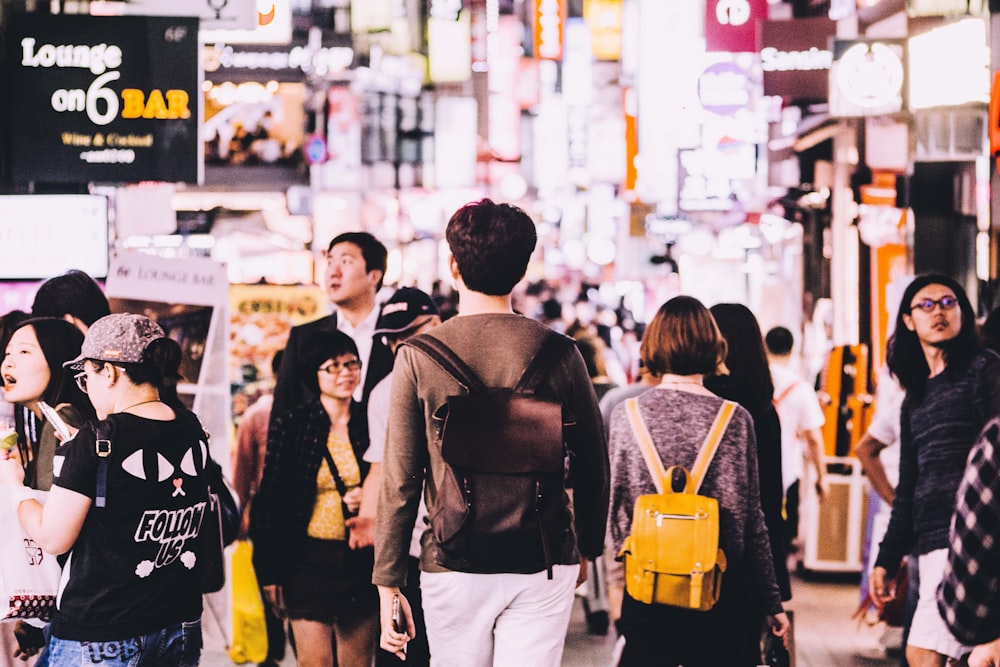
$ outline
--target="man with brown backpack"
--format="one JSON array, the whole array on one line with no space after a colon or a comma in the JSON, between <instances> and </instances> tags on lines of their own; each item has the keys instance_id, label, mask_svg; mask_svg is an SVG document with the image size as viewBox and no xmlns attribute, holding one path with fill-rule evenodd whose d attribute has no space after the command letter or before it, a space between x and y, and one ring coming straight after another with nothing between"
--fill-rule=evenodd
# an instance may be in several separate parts
<instances>
[{"instance_id":1,"label":"man with brown backpack","mask_svg":"<svg viewBox=\"0 0 1000 667\"><path fill-rule=\"evenodd\" d=\"M373 581L379 587L383 649L400 654L414 633L408 602L399 590L406 582L407 547L425 480L430 525L423 538L421 585L430 652L441 665L559 665L576 587L587 575L581 560L602 554L608 501L609 463L599 408L586 368L572 340L512 311L510 292L523 276L537 240L533 221L519 208L484 200L464 206L449 220L446 235L451 251L450 268L460 297L458 315L428 333L408 340L398 352L376 525L376 559ZM566 490L567 461L574 491L572 503Z\"/></svg>"}]
</instances>

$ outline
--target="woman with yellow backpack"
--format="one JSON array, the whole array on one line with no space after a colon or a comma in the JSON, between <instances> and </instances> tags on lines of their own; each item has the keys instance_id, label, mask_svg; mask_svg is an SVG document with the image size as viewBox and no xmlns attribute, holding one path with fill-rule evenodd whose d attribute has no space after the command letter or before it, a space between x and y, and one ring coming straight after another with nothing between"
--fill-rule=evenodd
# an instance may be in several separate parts
<instances>
[{"instance_id":1,"label":"woman with yellow backpack","mask_svg":"<svg viewBox=\"0 0 1000 667\"><path fill-rule=\"evenodd\" d=\"M670 665L699 666L738 665L744 638L755 631L756 613L750 613L751 599L763 600L774 635L784 639L790 624L781 604L760 498L753 422L746 410L715 395L703 386L703 378L723 370L727 345L710 313L697 299L681 295L663 304L648 327L641 348L642 363L661 384L616 408L611 417L609 445L612 483L608 538L611 548L625 560L626 593L622 609L621 628L626 641L619 665Z\"/></svg>"}]
</instances>

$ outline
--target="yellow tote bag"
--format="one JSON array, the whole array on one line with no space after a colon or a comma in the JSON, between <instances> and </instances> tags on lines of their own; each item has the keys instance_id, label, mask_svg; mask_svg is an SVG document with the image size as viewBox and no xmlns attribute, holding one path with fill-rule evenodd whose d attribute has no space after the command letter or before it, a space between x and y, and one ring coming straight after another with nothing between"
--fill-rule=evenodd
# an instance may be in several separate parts
<instances>
[{"instance_id":1,"label":"yellow tote bag","mask_svg":"<svg viewBox=\"0 0 1000 667\"><path fill-rule=\"evenodd\" d=\"M268 648L264 609L252 561L252 544L246 540L241 540L236 543L232 558L232 588L233 640L228 652L230 659L237 664L263 662L267 657Z\"/></svg>"}]
</instances>

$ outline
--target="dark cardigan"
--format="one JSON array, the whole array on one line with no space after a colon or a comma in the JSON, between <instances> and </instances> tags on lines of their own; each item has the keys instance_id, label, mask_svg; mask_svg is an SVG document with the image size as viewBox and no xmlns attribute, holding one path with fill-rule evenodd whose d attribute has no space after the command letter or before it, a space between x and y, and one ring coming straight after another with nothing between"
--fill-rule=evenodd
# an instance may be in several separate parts
<instances>
[{"instance_id":1,"label":"dark cardigan","mask_svg":"<svg viewBox=\"0 0 1000 667\"><path fill-rule=\"evenodd\" d=\"M299 564L302 546L306 541L308 525L313 512L317 491L317 475L324 458L331 424L328 416L318 400L294 407L277 416L269 430L264 469L260 487L251 507L249 534L254 544L253 562L260 585L284 584ZM364 480L370 466L361 457L369 445L366 415L358 403L352 402L348 431L352 447Z\"/></svg>"}]
</instances>

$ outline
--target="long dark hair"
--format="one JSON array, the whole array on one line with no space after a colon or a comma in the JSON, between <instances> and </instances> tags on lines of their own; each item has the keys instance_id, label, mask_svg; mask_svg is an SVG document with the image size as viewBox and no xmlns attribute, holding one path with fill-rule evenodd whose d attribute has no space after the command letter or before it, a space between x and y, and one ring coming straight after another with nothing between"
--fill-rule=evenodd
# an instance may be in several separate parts
<instances>
[{"instance_id":1,"label":"long dark hair","mask_svg":"<svg viewBox=\"0 0 1000 667\"><path fill-rule=\"evenodd\" d=\"M966 292L956 280L942 274L920 274L904 290L895 322L895 329L887 344L887 367L907 393L908 400L922 400L930 370L917 334L906 326L903 317L911 314L911 303L917 292L929 285L941 285L952 290L957 298L961 314L961 327L959 333L952 339L939 345L943 352L946 365L945 373L954 378L964 372L973 358L981 349L982 345L976 328L975 313Z\"/></svg>"},{"instance_id":2,"label":"long dark hair","mask_svg":"<svg viewBox=\"0 0 1000 667\"><path fill-rule=\"evenodd\" d=\"M63 367L63 363L78 357L85 336L79 329L67 321L57 318L43 317L26 319L15 328L14 332L26 327L31 327L36 337L50 372L50 379L41 397L43 401L54 407L62 403L69 403L86 416L94 416L93 408L88 398L77 386L73 376L75 371Z\"/></svg>"},{"instance_id":3,"label":"long dark hair","mask_svg":"<svg viewBox=\"0 0 1000 667\"><path fill-rule=\"evenodd\" d=\"M762 335L758 322L752 312L744 305L733 303L716 304L709 309L727 343L728 349L725 364L729 371L729 375L714 375L705 378L705 387L722 397L739 403L756 419L770 406L773 398L774 388L763 343Z\"/></svg>"}]
</instances>

